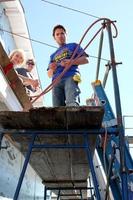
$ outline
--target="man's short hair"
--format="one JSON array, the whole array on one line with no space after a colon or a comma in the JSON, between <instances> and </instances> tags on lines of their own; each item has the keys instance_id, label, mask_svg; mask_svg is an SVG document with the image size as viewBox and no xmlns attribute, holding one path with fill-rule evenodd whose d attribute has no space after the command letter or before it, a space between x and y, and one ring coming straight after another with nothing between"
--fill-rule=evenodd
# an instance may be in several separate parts
<instances>
[{"instance_id":1,"label":"man's short hair","mask_svg":"<svg viewBox=\"0 0 133 200\"><path fill-rule=\"evenodd\" d=\"M26 64L32 63L31 64L35 65L35 63L34 59L28 59L26 62Z\"/></svg>"},{"instance_id":2,"label":"man's short hair","mask_svg":"<svg viewBox=\"0 0 133 200\"><path fill-rule=\"evenodd\" d=\"M53 29L53 37L54 37L56 29L63 29L66 34L66 29L63 27L65 26L63 26L59 24L60 25L56 25Z\"/></svg>"}]
</instances>

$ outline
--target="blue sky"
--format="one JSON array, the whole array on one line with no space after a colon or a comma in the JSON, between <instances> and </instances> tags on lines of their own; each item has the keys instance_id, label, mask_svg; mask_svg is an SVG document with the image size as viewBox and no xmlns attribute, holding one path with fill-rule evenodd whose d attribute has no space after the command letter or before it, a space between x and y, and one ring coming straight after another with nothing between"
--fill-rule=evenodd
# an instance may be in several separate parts
<instances>
[{"instance_id":1,"label":"blue sky","mask_svg":"<svg viewBox=\"0 0 133 200\"><path fill-rule=\"evenodd\" d=\"M94 16L101 17L106 17L117 21L116 25L118 29L118 37L114 41L114 46L115 52L116 62L122 62L122 65L118 65L117 70L118 79L120 88L120 94L121 98L122 110L123 115L133 115L133 109L132 105L133 99L133 88L132 84L133 70L132 63L133 53L133 44L132 40L133 32L132 24L133 14L132 10L133 6L133 1L131 0L121 2L120 0L115 1L115 0L110 1L98 0L91 1L85 0L80 1L74 0L51 0L51 2L82 11ZM85 15L80 13L65 9L61 7L52 5L40 0L34 0L34 2L29 1L25 0L21 0L25 11L25 15L27 22L31 38L35 39L48 44L56 46L56 44L52 36L52 31L53 27L57 24L61 24L65 26L67 30L67 42L79 42L83 34L86 30L97 18ZM54 53L55 49L39 43L32 42L33 49L43 90L52 82L47 76L47 72L46 71L49 60L50 53ZM89 57L89 64L80 66L81 73L82 77L82 82L80 86L82 92L81 95L81 105L85 105L85 99L92 96L93 90L91 86L91 82L95 80L95 77L97 61L95 58ZM110 71L109 77L107 82L107 86L106 93L115 112L113 93L112 86L112 74ZM98 56L99 37L97 37L93 43L89 47L86 51L89 55L94 56ZM105 37L102 54L102 58L110 59L108 44L107 32L104 30ZM93 31L89 33L83 43L83 48L91 38L95 31L100 28L100 23L94 27ZM44 96L44 106L51 106L51 93ZM101 64L101 70L100 74L103 75L99 78L102 80L105 70L105 65L108 62L102 61Z\"/></svg>"}]
</instances>

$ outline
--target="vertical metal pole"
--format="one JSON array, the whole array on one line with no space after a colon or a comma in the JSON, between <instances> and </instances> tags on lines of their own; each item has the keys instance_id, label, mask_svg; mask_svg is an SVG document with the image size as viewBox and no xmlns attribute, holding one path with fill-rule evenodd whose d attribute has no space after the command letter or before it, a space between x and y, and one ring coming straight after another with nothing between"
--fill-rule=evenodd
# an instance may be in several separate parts
<instances>
[{"instance_id":1,"label":"vertical metal pole","mask_svg":"<svg viewBox=\"0 0 133 200\"><path fill-rule=\"evenodd\" d=\"M110 66L109 62L107 66L106 64L106 69L105 73L102 84L102 85L104 89L107 81L107 80L110 68Z\"/></svg>"},{"instance_id":2,"label":"vertical metal pole","mask_svg":"<svg viewBox=\"0 0 133 200\"><path fill-rule=\"evenodd\" d=\"M117 118L118 122L119 134L119 141L120 155L121 171L122 189L122 200L129 200L128 195L128 184L127 177L125 157L125 141L124 137L125 133L124 132L124 128L122 122L122 115L121 106L120 97L118 81L116 68L115 57L113 43L111 28L111 26L109 22L107 25L108 36L109 38L110 52L112 68L113 81L114 91L115 102Z\"/></svg>"},{"instance_id":3,"label":"vertical metal pole","mask_svg":"<svg viewBox=\"0 0 133 200\"><path fill-rule=\"evenodd\" d=\"M80 192L81 200L83 200L82 189L80 189Z\"/></svg>"},{"instance_id":4,"label":"vertical metal pole","mask_svg":"<svg viewBox=\"0 0 133 200\"><path fill-rule=\"evenodd\" d=\"M91 199L93 197L92 193L92 189L91 186L92 188L91 180L90 175L88 179L89 179L89 187L91 188L90 191Z\"/></svg>"},{"instance_id":5,"label":"vertical metal pole","mask_svg":"<svg viewBox=\"0 0 133 200\"><path fill-rule=\"evenodd\" d=\"M27 153L23 166L19 179L16 190L14 196L13 200L17 200L18 198L21 187L23 180L27 167L27 166L29 162L30 156L32 151L32 147L34 143L36 136L36 134L33 134L32 137L32 139L30 143L29 144L28 150Z\"/></svg>"},{"instance_id":6,"label":"vertical metal pole","mask_svg":"<svg viewBox=\"0 0 133 200\"><path fill-rule=\"evenodd\" d=\"M44 190L44 200L46 200L47 196L47 187L45 185Z\"/></svg>"},{"instance_id":7,"label":"vertical metal pole","mask_svg":"<svg viewBox=\"0 0 133 200\"><path fill-rule=\"evenodd\" d=\"M99 49L98 56L98 60L96 74L96 80L98 80L99 73L100 65L101 58L102 50L103 43L103 39L104 33L103 35L103 30L102 30L100 38Z\"/></svg>"},{"instance_id":8,"label":"vertical metal pole","mask_svg":"<svg viewBox=\"0 0 133 200\"><path fill-rule=\"evenodd\" d=\"M0 151L2 146L2 141L4 134L5 133L0 132Z\"/></svg>"},{"instance_id":9,"label":"vertical metal pole","mask_svg":"<svg viewBox=\"0 0 133 200\"><path fill-rule=\"evenodd\" d=\"M91 172L94 186L95 194L96 194L96 198L97 200L101 200L99 189L99 187L95 172L93 162L93 157L92 156L90 147L87 133L85 133L84 136L85 143L85 147L86 151L89 164L89 165Z\"/></svg>"},{"instance_id":10,"label":"vertical metal pole","mask_svg":"<svg viewBox=\"0 0 133 200\"><path fill-rule=\"evenodd\" d=\"M57 199L58 200L60 199L60 190L59 188Z\"/></svg>"}]
</instances>

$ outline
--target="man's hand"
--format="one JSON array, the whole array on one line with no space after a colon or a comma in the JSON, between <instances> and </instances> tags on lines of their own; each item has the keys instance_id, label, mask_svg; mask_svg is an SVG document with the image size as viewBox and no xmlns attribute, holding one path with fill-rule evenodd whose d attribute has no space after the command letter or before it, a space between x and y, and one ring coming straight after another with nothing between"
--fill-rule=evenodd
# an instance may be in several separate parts
<instances>
[{"instance_id":1,"label":"man's hand","mask_svg":"<svg viewBox=\"0 0 133 200\"><path fill-rule=\"evenodd\" d=\"M74 65L78 65L87 64L89 62L86 56L81 56L81 57L73 59L74 60L69 59L65 59L61 61L61 65L62 67L66 67Z\"/></svg>"},{"instance_id":2,"label":"man's hand","mask_svg":"<svg viewBox=\"0 0 133 200\"><path fill-rule=\"evenodd\" d=\"M31 80L31 84L34 89L37 89L39 87L39 83L38 79L34 79L36 80Z\"/></svg>"},{"instance_id":3,"label":"man's hand","mask_svg":"<svg viewBox=\"0 0 133 200\"><path fill-rule=\"evenodd\" d=\"M54 73L54 71L55 71L57 67L57 63L56 62L52 62L49 66L49 69L52 69Z\"/></svg>"},{"instance_id":4,"label":"man's hand","mask_svg":"<svg viewBox=\"0 0 133 200\"><path fill-rule=\"evenodd\" d=\"M48 73L48 77L50 78L54 75L53 74L55 71L57 67L57 63L56 62L52 62L49 66L49 69L47 73Z\"/></svg>"},{"instance_id":5,"label":"man's hand","mask_svg":"<svg viewBox=\"0 0 133 200\"><path fill-rule=\"evenodd\" d=\"M66 67L72 65L72 61L71 63L70 59L65 59L61 61L61 65L62 67Z\"/></svg>"},{"instance_id":6,"label":"man's hand","mask_svg":"<svg viewBox=\"0 0 133 200\"><path fill-rule=\"evenodd\" d=\"M30 78L21 76L21 78L19 74L19 76L23 81L23 85L27 86L31 85L34 89L37 89L39 87L39 83L38 79L34 79L36 80ZM22 79L22 77L23 77L23 78Z\"/></svg>"}]
</instances>

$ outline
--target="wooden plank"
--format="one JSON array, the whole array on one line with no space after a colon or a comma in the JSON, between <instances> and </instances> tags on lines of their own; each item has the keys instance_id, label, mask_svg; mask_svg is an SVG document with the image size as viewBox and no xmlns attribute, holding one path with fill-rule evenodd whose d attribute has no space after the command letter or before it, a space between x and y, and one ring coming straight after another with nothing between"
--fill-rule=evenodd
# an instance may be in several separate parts
<instances>
[{"instance_id":1,"label":"wooden plank","mask_svg":"<svg viewBox=\"0 0 133 200\"><path fill-rule=\"evenodd\" d=\"M21 81L18 77L18 76L13 68L6 74L4 74L12 89L14 93L18 99L23 108L26 109L32 108L32 105L27 94L26 93L25 89ZM10 64L10 61L1 43L0 44L0 65L2 69L6 68L6 66Z\"/></svg>"},{"instance_id":2,"label":"wooden plank","mask_svg":"<svg viewBox=\"0 0 133 200\"><path fill-rule=\"evenodd\" d=\"M78 107L59 107L49 108L45 107L37 108L29 110L29 112L21 112L5 111L1 111L0 114L0 123L4 128L25 129L36 129L59 130L80 129L86 129L97 128L101 127L101 124L104 112L103 107L97 106L92 107L90 106L82 106Z\"/></svg>"},{"instance_id":3,"label":"wooden plank","mask_svg":"<svg viewBox=\"0 0 133 200\"><path fill-rule=\"evenodd\" d=\"M126 136L126 141L130 144L132 145L133 143L133 136Z\"/></svg>"}]
</instances>

